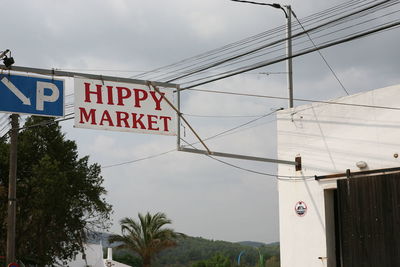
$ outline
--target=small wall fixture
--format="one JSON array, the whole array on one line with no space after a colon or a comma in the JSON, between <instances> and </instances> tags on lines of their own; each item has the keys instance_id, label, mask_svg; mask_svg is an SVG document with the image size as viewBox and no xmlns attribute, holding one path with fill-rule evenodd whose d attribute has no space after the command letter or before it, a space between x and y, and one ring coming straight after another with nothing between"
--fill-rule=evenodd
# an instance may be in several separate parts
<instances>
[{"instance_id":1,"label":"small wall fixture","mask_svg":"<svg viewBox=\"0 0 400 267\"><path fill-rule=\"evenodd\" d=\"M356 165L359 169L363 169L367 168L368 165L367 164L365 161L360 161L356 163Z\"/></svg>"}]
</instances>

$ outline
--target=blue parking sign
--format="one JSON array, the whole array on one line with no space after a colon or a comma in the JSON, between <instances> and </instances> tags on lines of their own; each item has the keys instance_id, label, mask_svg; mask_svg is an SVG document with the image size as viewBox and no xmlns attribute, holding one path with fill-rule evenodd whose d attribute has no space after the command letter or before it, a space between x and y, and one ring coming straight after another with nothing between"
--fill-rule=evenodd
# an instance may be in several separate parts
<instances>
[{"instance_id":1,"label":"blue parking sign","mask_svg":"<svg viewBox=\"0 0 400 267\"><path fill-rule=\"evenodd\" d=\"M64 116L64 80L60 79L52 79L39 77L8 74L0 74L0 111L22 114L30 114L42 116L60 117Z\"/></svg>"}]
</instances>

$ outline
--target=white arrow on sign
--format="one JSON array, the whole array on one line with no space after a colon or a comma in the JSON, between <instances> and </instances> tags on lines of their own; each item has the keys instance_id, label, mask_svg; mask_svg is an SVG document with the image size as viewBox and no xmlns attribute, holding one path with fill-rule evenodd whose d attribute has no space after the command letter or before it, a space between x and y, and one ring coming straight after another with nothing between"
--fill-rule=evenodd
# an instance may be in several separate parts
<instances>
[{"instance_id":1,"label":"white arrow on sign","mask_svg":"<svg viewBox=\"0 0 400 267\"><path fill-rule=\"evenodd\" d=\"M31 105L31 103L30 99L23 94L18 88L5 77L2 80L1 78L1 82L21 100L24 105Z\"/></svg>"}]
</instances>

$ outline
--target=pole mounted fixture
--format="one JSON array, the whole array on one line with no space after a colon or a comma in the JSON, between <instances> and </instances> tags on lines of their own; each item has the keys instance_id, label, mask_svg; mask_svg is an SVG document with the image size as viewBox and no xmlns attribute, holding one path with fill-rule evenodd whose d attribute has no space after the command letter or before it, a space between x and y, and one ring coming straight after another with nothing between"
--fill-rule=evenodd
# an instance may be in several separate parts
<instances>
[{"instance_id":1,"label":"pole mounted fixture","mask_svg":"<svg viewBox=\"0 0 400 267\"><path fill-rule=\"evenodd\" d=\"M288 17L288 15L286 11L280 4L276 3L269 4L269 3L256 2L252 1L240 0L231 0L231 1L244 3L258 5L269 6L277 9L281 9L285 14L286 17Z\"/></svg>"},{"instance_id":2,"label":"pole mounted fixture","mask_svg":"<svg viewBox=\"0 0 400 267\"><path fill-rule=\"evenodd\" d=\"M12 56L11 55L11 51L9 49L5 49L7 50L1 52L0 55L0 59L3 59L3 64L8 68L10 68L15 62ZM7 55L8 53L8 57Z\"/></svg>"},{"instance_id":3,"label":"pole mounted fixture","mask_svg":"<svg viewBox=\"0 0 400 267\"><path fill-rule=\"evenodd\" d=\"M243 0L232 0L230 1L237 2L265 6L269 6L277 9L281 9L284 13L286 18L287 25L286 38L287 48L286 46L287 58L287 80L289 104L289 108L293 108L294 104L293 103L293 87L292 54L292 32L291 23L292 25L291 19L292 13L296 17L292 10L290 5L285 5L283 8L281 4L275 3L271 4L267 3L258 2Z\"/></svg>"}]
</instances>

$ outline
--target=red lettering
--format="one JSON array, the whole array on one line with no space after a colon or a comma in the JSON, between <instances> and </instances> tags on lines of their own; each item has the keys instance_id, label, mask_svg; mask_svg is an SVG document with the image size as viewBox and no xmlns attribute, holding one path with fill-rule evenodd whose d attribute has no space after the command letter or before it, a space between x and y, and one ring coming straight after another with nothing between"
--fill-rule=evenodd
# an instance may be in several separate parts
<instances>
[{"instance_id":1,"label":"red lettering","mask_svg":"<svg viewBox=\"0 0 400 267\"><path fill-rule=\"evenodd\" d=\"M139 107L140 109L141 105L140 102L147 99L148 95L147 91L140 89L133 89L135 98L135 103L134 107ZM142 94L142 96L139 95Z\"/></svg>"},{"instance_id":2,"label":"red lettering","mask_svg":"<svg viewBox=\"0 0 400 267\"><path fill-rule=\"evenodd\" d=\"M116 87L117 91L117 97L118 101L117 105L123 106L124 105L124 101L123 100L127 98L131 97L132 93L131 93L130 89L123 87ZM125 95L124 93L125 91Z\"/></svg>"},{"instance_id":3,"label":"red lettering","mask_svg":"<svg viewBox=\"0 0 400 267\"><path fill-rule=\"evenodd\" d=\"M138 124L139 124L141 129L146 129L145 125L144 124L141 120L143 119L144 115L145 114L139 114L139 118L137 113L132 113L132 117L133 121L132 128L138 128Z\"/></svg>"},{"instance_id":4,"label":"red lettering","mask_svg":"<svg viewBox=\"0 0 400 267\"><path fill-rule=\"evenodd\" d=\"M126 112L122 112L116 111L117 121L117 125L115 126L120 127L122 127L121 121L122 123L123 121L125 125L124 127L129 128L128 117L129 119L129 114Z\"/></svg>"},{"instance_id":5,"label":"red lettering","mask_svg":"<svg viewBox=\"0 0 400 267\"><path fill-rule=\"evenodd\" d=\"M102 115L101 120L99 124L99 125L103 125L103 121L107 121L109 126L114 126L113 122L112 121L111 117L108 111L106 110L105 110Z\"/></svg>"},{"instance_id":6,"label":"red lettering","mask_svg":"<svg viewBox=\"0 0 400 267\"><path fill-rule=\"evenodd\" d=\"M156 121L152 119L156 119L159 118L155 115L148 115L148 130L159 130L158 126L157 128L153 128L153 124L157 124L157 121Z\"/></svg>"},{"instance_id":7,"label":"red lettering","mask_svg":"<svg viewBox=\"0 0 400 267\"><path fill-rule=\"evenodd\" d=\"M106 86L107 88L108 97L108 101L107 104L110 105L114 105L113 98L113 90L112 92L113 86Z\"/></svg>"},{"instance_id":8,"label":"red lettering","mask_svg":"<svg viewBox=\"0 0 400 267\"><path fill-rule=\"evenodd\" d=\"M160 120L163 120L164 127L164 131L167 132L169 131L168 126L168 120L171 121L172 119L171 117L161 116L160 115Z\"/></svg>"},{"instance_id":9,"label":"red lettering","mask_svg":"<svg viewBox=\"0 0 400 267\"><path fill-rule=\"evenodd\" d=\"M154 91L151 91L150 93L156 105L155 110L161 110L161 101L163 100L165 93L161 93L160 98L157 98L158 93Z\"/></svg>"},{"instance_id":10,"label":"red lettering","mask_svg":"<svg viewBox=\"0 0 400 267\"><path fill-rule=\"evenodd\" d=\"M85 102L91 103L90 95L93 94L97 96L97 100L96 103L101 104L103 104L102 97L102 84L96 85L96 91L90 91L90 83L84 83L85 87Z\"/></svg>"},{"instance_id":11,"label":"red lettering","mask_svg":"<svg viewBox=\"0 0 400 267\"><path fill-rule=\"evenodd\" d=\"M79 107L80 113L80 123L84 124L86 122L84 121L89 122L89 120L91 120L90 124L95 125L96 125L95 115L96 109L90 109L89 113L87 113L86 109L81 107Z\"/></svg>"}]
</instances>

